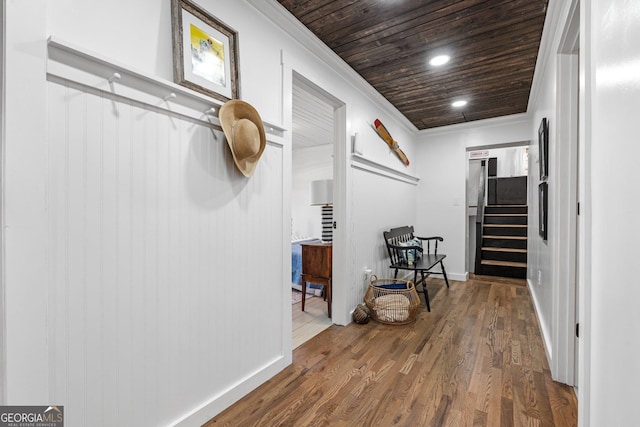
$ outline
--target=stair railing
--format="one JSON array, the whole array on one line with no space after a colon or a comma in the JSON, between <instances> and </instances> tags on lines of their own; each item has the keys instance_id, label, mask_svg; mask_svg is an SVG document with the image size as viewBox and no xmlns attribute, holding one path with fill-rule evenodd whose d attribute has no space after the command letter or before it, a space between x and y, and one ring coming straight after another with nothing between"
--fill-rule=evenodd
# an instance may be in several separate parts
<instances>
[{"instance_id":1,"label":"stair railing","mask_svg":"<svg viewBox=\"0 0 640 427\"><path fill-rule=\"evenodd\" d=\"M486 160L481 160L481 166L478 190L477 210L476 217L476 243L475 266L475 274L482 274L482 266L481 262L482 254L483 232L486 183L487 179L486 172Z\"/></svg>"}]
</instances>

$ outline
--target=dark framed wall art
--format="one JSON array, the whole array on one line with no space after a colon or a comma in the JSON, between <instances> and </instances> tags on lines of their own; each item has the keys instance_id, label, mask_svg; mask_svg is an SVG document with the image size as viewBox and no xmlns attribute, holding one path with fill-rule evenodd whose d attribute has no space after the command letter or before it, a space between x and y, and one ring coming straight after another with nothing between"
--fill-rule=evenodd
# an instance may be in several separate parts
<instances>
[{"instance_id":1,"label":"dark framed wall art","mask_svg":"<svg viewBox=\"0 0 640 427\"><path fill-rule=\"evenodd\" d=\"M547 119L543 118L540 125L538 130L539 144L539 158L540 176L540 180L545 180L548 176L549 148L549 124Z\"/></svg>"},{"instance_id":2,"label":"dark framed wall art","mask_svg":"<svg viewBox=\"0 0 640 427\"><path fill-rule=\"evenodd\" d=\"M548 186L547 182L543 182L539 184L539 234L541 238L545 241L547 240L548 232Z\"/></svg>"},{"instance_id":3,"label":"dark framed wall art","mask_svg":"<svg viewBox=\"0 0 640 427\"><path fill-rule=\"evenodd\" d=\"M236 31L231 28L188 0L172 0L172 28L174 79L179 84L224 102L239 98L238 36Z\"/></svg>"}]
</instances>

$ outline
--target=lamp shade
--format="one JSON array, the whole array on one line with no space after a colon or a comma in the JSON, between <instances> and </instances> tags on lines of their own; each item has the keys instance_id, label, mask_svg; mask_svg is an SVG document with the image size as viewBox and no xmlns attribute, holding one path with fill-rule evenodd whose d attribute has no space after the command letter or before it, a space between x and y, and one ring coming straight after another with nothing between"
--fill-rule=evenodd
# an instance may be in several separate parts
<instances>
[{"instance_id":1,"label":"lamp shade","mask_svg":"<svg viewBox=\"0 0 640 427\"><path fill-rule=\"evenodd\" d=\"M329 205L333 204L333 180L329 179L330 180L322 180L312 181L310 184L310 205Z\"/></svg>"}]
</instances>

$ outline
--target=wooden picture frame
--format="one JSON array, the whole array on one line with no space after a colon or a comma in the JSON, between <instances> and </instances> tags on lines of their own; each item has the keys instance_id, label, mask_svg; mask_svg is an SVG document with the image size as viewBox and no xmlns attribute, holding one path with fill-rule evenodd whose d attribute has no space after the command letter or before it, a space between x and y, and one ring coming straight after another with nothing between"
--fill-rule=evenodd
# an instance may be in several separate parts
<instances>
[{"instance_id":1,"label":"wooden picture frame","mask_svg":"<svg viewBox=\"0 0 640 427\"><path fill-rule=\"evenodd\" d=\"M547 119L543 118L540 125L538 130L539 144L539 158L540 176L540 180L544 180L548 177L549 147L549 124Z\"/></svg>"},{"instance_id":2,"label":"wooden picture frame","mask_svg":"<svg viewBox=\"0 0 640 427\"><path fill-rule=\"evenodd\" d=\"M548 235L548 182L543 182L539 184L539 234L542 239L546 242Z\"/></svg>"},{"instance_id":3,"label":"wooden picture frame","mask_svg":"<svg viewBox=\"0 0 640 427\"><path fill-rule=\"evenodd\" d=\"M172 0L171 6L174 76L174 82L217 99L223 102L239 98L238 36L236 31L231 28L188 0Z\"/></svg>"}]
</instances>

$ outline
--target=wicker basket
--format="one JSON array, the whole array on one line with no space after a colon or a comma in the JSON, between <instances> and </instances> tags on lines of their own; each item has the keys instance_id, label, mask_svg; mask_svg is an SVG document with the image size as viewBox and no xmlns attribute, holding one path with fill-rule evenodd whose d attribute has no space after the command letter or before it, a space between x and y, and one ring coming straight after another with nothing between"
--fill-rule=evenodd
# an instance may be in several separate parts
<instances>
[{"instance_id":1,"label":"wicker basket","mask_svg":"<svg viewBox=\"0 0 640 427\"><path fill-rule=\"evenodd\" d=\"M414 322L417 318L421 302L418 294L412 281L393 279L379 279L375 276L371 276L370 283L365 295L365 304L370 309L372 318L379 322L387 324L406 324Z\"/></svg>"}]
</instances>

